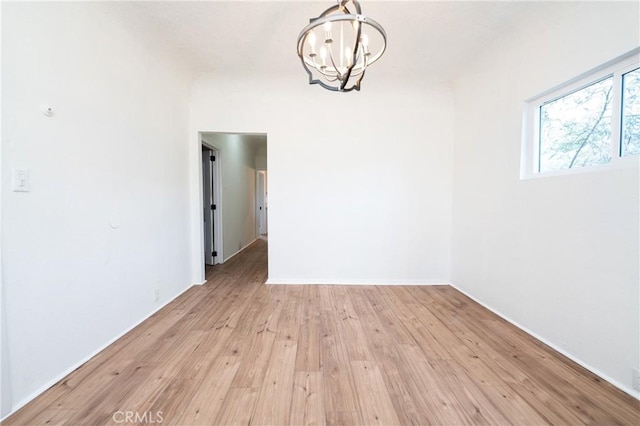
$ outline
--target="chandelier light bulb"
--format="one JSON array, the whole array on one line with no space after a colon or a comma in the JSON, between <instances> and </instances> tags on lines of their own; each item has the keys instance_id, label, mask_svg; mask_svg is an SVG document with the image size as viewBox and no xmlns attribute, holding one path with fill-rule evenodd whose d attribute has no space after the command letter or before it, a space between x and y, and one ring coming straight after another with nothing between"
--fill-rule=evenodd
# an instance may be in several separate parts
<instances>
[{"instance_id":1,"label":"chandelier light bulb","mask_svg":"<svg viewBox=\"0 0 640 426\"><path fill-rule=\"evenodd\" d=\"M331 26L332 28L331 22L326 22L323 27L324 27L325 33L325 43L328 44L333 43L333 41L331 33Z\"/></svg>"},{"instance_id":2,"label":"chandelier light bulb","mask_svg":"<svg viewBox=\"0 0 640 426\"><path fill-rule=\"evenodd\" d=\"M321 66L321 71L326 69L326 60L327 50L325 46L324 45L320 47Z\"/></svg>"},{"instance_id":3,"label":"chandelier light bulb","mask_svg":"<svg viewBox=\"0 0 640 426\"><path fill-rule=\"evenodd\" d=\"M362 46L367 47L369 43L369 39L367 35L363 33L361 37Z\"/></svg>"},{"instance_id":4,"label":"chandelier light bulb","mask_svg":"<svg viewBox=\"0 0 640 426\"><path fill-rule=\"evenodd\" d=\"M315 57L316 53L315 49L316 37L314 32L310 32L308 37L310 48L311 48L310 57Z\"/></svg>"}]
</instances>

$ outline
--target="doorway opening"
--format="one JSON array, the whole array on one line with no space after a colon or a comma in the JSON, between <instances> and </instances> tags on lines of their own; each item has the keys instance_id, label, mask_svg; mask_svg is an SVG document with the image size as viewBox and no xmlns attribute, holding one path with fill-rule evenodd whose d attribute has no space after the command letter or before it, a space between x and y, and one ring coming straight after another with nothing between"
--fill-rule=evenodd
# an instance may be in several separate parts
<instances>
[{"instance_id":1,"label":"doorway opening","mask_svg":"<svg viewBox=\"0 0 640 426\"><path fill-rule=\"evenodd\" d=\"M259 239L266 240L268 231L268 213L267 197L268 193L267 166L267 135L262 133L199 132L201 159L201 206L202 218L199 222L203 257L201 265L204 279L213 266L226 262Z\"/></svg>"}]
</instances>

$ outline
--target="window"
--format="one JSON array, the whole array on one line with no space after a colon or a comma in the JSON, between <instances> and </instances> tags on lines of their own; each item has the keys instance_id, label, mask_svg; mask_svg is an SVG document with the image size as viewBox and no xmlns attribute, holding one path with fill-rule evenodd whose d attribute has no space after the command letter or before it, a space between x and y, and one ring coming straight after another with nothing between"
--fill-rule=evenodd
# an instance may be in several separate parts
<instances>
[{"instance_id":1,"label":"window","mask_svg":"<svg viewBox=\"0 0 640 426\"><path fill-rule=\"evenodd\" d=\"M635 155L640 154L640 69L636 69L623 75L622 80L623 91L622 94L622 132L621 155Z\"/></svg>"},{"instance_id":2,"label":"window","mask_svg":"<svg viewBox=\"0 0 640 426\"><path fill-rule=\"evenodd\" d=\"M578 78L530 100L526 104L523 172L525 176L554 173L592 166L606 165L617 161L622 157L640 154L640 65L639 60L640 48Z\"/></svg>"},{"instance_id":3,"label":"window","mask_svg":"<svg viewBox=\"0 0 640 426\"><path fill-rule=\"evenodd\" d=\"M613 78L609 77L540 106L539 157L538 171L540 172L607 163L611 158L611 103L613 84Z\"/></svg>"}]
</instances>

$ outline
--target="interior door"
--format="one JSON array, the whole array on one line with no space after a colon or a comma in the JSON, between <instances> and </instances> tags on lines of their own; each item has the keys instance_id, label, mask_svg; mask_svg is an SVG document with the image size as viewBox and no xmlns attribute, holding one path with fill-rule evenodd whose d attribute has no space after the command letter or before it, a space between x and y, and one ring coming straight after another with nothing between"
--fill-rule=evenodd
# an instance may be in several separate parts
<instances>
[{"instance_id":1,"label":"interior door","mask_svg":"<svg viewBox=\"0 0 640 426\"><path fill-rule=\"evenodd\" d=\"M205 264L209 265L213 265L215 260L214 221L214 211L215 207L213 195L213 182L214 176L212 164L213 156L212 150L203 145L202 150L203 191L203 218L204 224L203 228L204 232L204 256Z\"/></svg>"}]
</instances>

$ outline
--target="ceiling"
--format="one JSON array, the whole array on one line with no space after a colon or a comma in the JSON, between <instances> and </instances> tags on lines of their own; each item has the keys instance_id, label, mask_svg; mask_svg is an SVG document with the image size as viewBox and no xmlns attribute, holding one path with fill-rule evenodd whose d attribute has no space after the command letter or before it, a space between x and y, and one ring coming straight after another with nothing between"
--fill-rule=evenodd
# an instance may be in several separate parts
<instances>
[{"instance_id":1,"label":"ceiling","mask_svg":"<svg viewBox=\"0 0 640 426\"><path fill-rule=\"evenodd\" d=\"M144 21L147 28L153 28L155 38L178 49L198 71L225 74L244 75L256 73L278 75L304 74L296 53L297 33L313 18L335 2L297 1L292 2L274 1L152 1L126 3L128 18ZM527 21L549 17L560 5L556 2L479 1L381 1L361 0L363 14L377 20L385 29L388 36L388 51L375 65L376 73L389 78L420 78L438 82L450 81L468 62Z\"/></svg>"}]
</instances>

